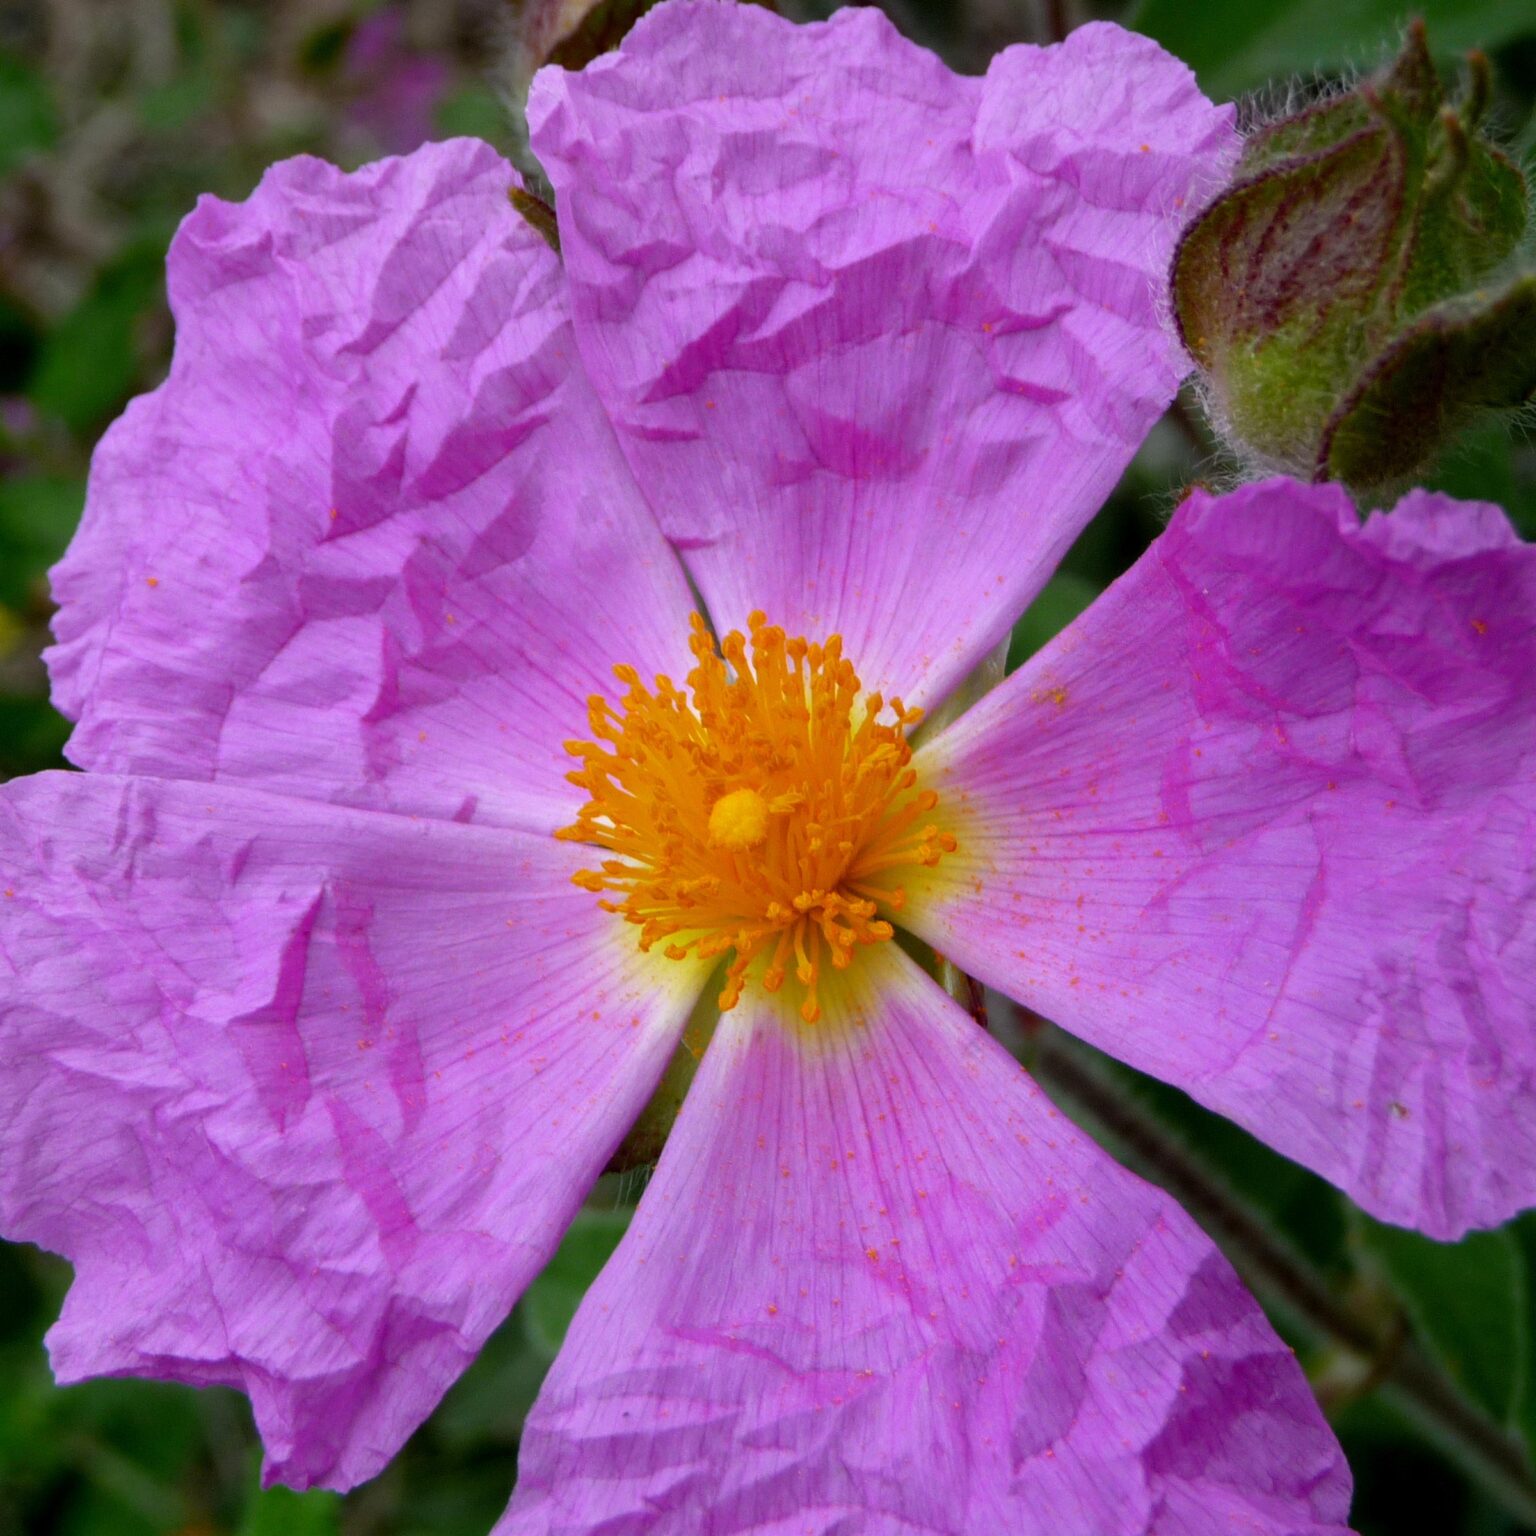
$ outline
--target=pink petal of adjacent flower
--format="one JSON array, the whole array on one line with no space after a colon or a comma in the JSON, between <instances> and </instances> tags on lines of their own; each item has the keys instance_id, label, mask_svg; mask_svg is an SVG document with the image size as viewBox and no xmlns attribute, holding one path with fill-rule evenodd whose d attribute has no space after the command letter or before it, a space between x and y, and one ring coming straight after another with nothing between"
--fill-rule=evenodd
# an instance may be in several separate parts
<instances>
[{"instance_id":1,"label":"pink petal of adjacent flower","mask_svg":"<svg viewBox=\"0 0 1536 1536\"><path fill-rule=\"evenodd\" d=\"M584 1302L524 1431L518 1489L498 1536L692 1536L846 1530L929 1536L1204 1536L1213 1531L1290 1536L1338 1532L1349 1504L1349 1473L1297 1366L1223 1258L1168 1197L1122 1170L1053 1108L1018 1065L893 946L880 946L827 994L824 1021L810 1030L755 989L723 1020L625 1241Z\"/></svg>"},{"instance_id":2,"label":"pink petal of adjacent flower","mask_svg":"<svg viewBox=\"0 0 1536 1536\"><path fill-rule=\"evenodd\" d=\"M433 1406L537 1271L655 1083L702 978L688 966L649 965L569 877L577 857L554 839L306 804L248 790L111 776L48 774L0 787L0 1217L6 1235L55 1249L74 1261L78 1277L49 1341L59 1380L126 1374L241 1386L251 1395L272 1478L344 1488L376 1473Z\"/></svg>"},{"instance_id":3,"label":"pink petal of adjacent flower","mask_svg":"<svg viewBox=\"0 0 1536 1536\"><path fill-rule=\"evenodd\" d=\"M1445 1237L1505 1218L1536 1200L1536 549L1521 544L1498 509L1418 493L1361 527L1343 491L1277 480L1214 499L1196 492L1143 560L1052 645L930 746L925 765L958 817L961 852L942 862L909 925L971 972L1138 1067L1172 1082L1338 1184L1374 1214Z\"/></svg>"},{"instance_id":4,"label":"pink petal of adjacent flower","mask_svg":"<svg viewBox=\"0 0 1536 1536\"><path fill-rule=\"evenodd\" d=\"M1186 68L1146 40L1107 26L1084 26L1056 49L1009 48L982 80L956 77L872 10L843 10L823 25L796 27L758 7L677 2L652 10L614 54L575 75L547 69L535 79L529 109L534 144L558 189L562 239L582 353L637 475L722 627L743 626L751 609L812 638L840 631L867 685L931 704L998 640L1113 485L1183 373L1158 315L1169 251L1190 199L1223 174L1236 149L1229 109L1211 107Z\"/></svg>"},{"instance_id":5,"label":"pink petal of adjacent flower","mask_svg":"<svg viewBox=\"0 0 1536 1536\"><path fill-rule=\"evenodd\" d=\"M611 664L686 669L687 586L637 491L574 356L559 262L508 204L513 172L487 146L459 140L346 175L315 159L281 163L241 206L205 198L177 235L168 266L179 339L169 381L133 405L97 450L83 528L56 573L58 647L50 654L59 706L80 722L69 752L88 768L218 780L373 807L546 828L568 819L582 796L564 782L563 738L586 735L586 695L612 687Z\"/></svg>"}]
</instances>

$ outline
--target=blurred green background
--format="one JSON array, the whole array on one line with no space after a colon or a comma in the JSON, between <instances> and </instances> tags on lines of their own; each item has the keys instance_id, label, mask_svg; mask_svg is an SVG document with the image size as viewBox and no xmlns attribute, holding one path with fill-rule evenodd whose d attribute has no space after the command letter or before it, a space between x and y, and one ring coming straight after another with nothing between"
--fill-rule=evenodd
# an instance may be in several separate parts
<instances>
[{"instance_id":1,"label":"blurred green background","mask_svg":"<svg viewBox=\"0 0 1536 1536\"><path fill-rule=\"evenodd\" d=\"M516 9L492 0L267 0L0 0L0 778L60 765L66 726L50 709L39 655L50 611L46 573L74 529L93 441L129 398L162 377L173 341L161 276L172 229L201 191L242 198L273 159L310 150L347 165L459 132L511 145L510 120L492 85L515 34ZM1300 1355L1347 1448L1359 1483L1354 1521L1360 1532L1495 1536L1536 1529L1536 1217L1449 1247L1371 1224L1330 1188L1189 1103L1031 1021L1000 1015L996 1026L1062 1102L1133 1166L1175 1191L1224 1245ZM642 1181L606 1178L555 1260L444 1404L381 1478L345 1497L257 1490L258 1453L246 1404L237 1394L131 1381L53 1387L41 1342L68 1282L68 1266L31 1248L0 1245L0 1532L5 1536L332 1536L481 1536L500 1513L511 1487L520 1425L585 1286L619 1237ZM1405 15L1392 0L1144 0L1092 9L1147 30L1194 65L1208 93L1270 113L1320 76L1382 59ZM1068 621L1154 538L1178 488L1220 467L1187 399L1156 430L1112 501L1014 634L1013 664ZM1530 0L1443 0L1421 8L1449 68L1457 51L1479 44L1493 55L1500 85L1495 122L1528 165L1536 138L1536 5ZM892 0L887 9L904 31L971 71L1007 42L1045 39L1090 14L1071 0ZM1495 429L1468 442L1438 473L1446 489L1499 501L1536 537L1536 450Z\"/></svg>"}]
</instances>

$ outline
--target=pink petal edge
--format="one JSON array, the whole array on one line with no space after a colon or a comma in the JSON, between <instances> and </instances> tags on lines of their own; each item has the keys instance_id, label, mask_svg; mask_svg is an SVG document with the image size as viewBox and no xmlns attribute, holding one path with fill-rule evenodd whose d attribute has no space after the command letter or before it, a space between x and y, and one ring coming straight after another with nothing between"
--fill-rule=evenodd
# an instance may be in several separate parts
<instances>
[{"instance_id":1,"label":"pink petal edge","mask_svg":"<svg viewBox=\"0 0 1536 1536\"><path fill-rule=\"evenodd\" d=\"M627 1236L585 1300L524 1430L518 1490L496 1536L749 1536L871 1531L897 1536L1210 1536L1342 1536L1350 1489L1348 1470L1298 1367L1217 1250L1167 1197L1122 1170L1050 1105L1025 1072L892 945L864 953L814 1030L756 990L723 1020Z\"/></svg>"},{"instance_id":2,"label":"pink petal edge","mask_svg":"<svg viewBox=\"0 0 1536 1536\"><path fill-rule=\"evenodd\" d=\"M1520 542L1499 509L1419 492L1361 527L1343 491L1275 479L1216 499L1196 491L1143 560L1055 642L926 749L920 760L959 819L960 854L943 862L908 925L970 972L1109 1052L1178 1086L1341 1187L1373 1214L1445 1238L1504 1220L1536 1199L1536 571L1536 550Z\"/></svg>"},{"instance_id":3,"label":"pink petal edge","mask_svg":"<svg viewBox=\"0 0 1536 1536\"><path fill-rule=\"evenodd\" d=\"M168 262L178 346L168 382L132 405L96 450L84 523L55 574L57 646L48 654L59 708L79 721L68 752L84 768L226 782L373 808L550 830L570 818L581 797L565 780L564 739L586 735L586 696L613 688L612 665L686 671L689 597L681 571L647 511L577 364L559 261L508 204L515 173L486 145L460 139L346 174L313 158L277 164L243 205L204 198L179 231Z\"/></svg>"},{"instance_id":4,"label":"pink petal edge","mask_svg":"<svg viewBox=\"0 0 1536 1536\"><path fill-rule=\"evenodd\" d=\"M0 1222L6 1235L64 1253L78 1273L49 1344L59 1381L123 1374L238 1386L250 1393L272 1480L345 1488L377 1473L442 1396L537 1272L656 1082L704 977L695 967L648 964L569 878L577 855L553 839L312 805L239 789L97 775L46 774L0 786L0 1136Z\"/></svg>"},{"instance_id":5,"label":"pink petal edge","mask_svg":"<svg viewBox=\"0 0 1536 1536\"><path fill-rule=\"evenodd\" d=\"M867 686L930 707L998 642L1113 485L1185 372L1160 315L1167 260L1186 211L1222 178L1238 147L1230 109L1210 106L1187 69L1147 40L1106 25L1084 26L1057 48L1009 48L982 80L957 77L873 10L841 9L827 23L797 27L759 7L674 0L650 11L615 53L574 74L548 68L536 78L528 107L534 146L555 182L578 343L632 466L722 628L743 628L752 609L813 640L838 631Z\"/></svg>"}]
</instances>

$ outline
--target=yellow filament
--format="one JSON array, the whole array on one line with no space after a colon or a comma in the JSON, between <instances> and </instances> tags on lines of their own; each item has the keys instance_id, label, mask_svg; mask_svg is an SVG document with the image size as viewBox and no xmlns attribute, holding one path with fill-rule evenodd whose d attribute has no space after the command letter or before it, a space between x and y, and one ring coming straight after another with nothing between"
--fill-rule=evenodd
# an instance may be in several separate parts
<instances>
[{"instance_id":1,"label":"yellow filament","mask_svg":"<svg viewBox=\"0 0 1536 1536\"><path fill-rule=\"evenodd\" d=\"M681 690L663 676L648 690L633 667L614 668L626 691L616 711L600 694L589 699L590 740L565 743L582 765L567 777L590 796L574 823L555 835L603 848L615 856L573 877L580 886L603 895L602 905L639 928L639 946L678 959L733 954L718 1003L725 1010L740 1000L753 959L765 956L761 985L772 994L792 975L802 992L799 1014L809 1024L820 1018L817 990L822 964L846 969L859 947L888 940L906 895L893 878L903 867L930 866L957 847L954 837L929 820L939 797L918 785L906 733L922 716L895 698L887 706L879 694L866 696L836 634L820 645L788 636L756 612L749 617L750 639L733 630L716 649L702 618L694 614L689 644L696 663Z\"/></svg>"}]
</instances>

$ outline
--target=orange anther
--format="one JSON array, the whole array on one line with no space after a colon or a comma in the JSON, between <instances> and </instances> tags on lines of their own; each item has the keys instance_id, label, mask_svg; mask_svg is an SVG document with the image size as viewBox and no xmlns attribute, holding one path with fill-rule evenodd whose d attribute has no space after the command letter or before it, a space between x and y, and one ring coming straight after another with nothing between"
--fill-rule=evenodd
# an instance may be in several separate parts
<instances>
[{"instance_id":1,"label":"orange anther","mask_svg":"<svg viewBox=\"0 0 1536 1536\"><path fill-rule=\"evenodd\" d=\"M763 992L778 992L792 971L803 993L798 1014L809 1025L822 1017L817 990L823 959L840 971L852 964L861 947L891 939L893 925L878 914L900 911L906 891L877 877L887 870L934 864L957 846L954 836L925 820L938 804L936 791L919 787L906 734L922 712L863 691L837 634L817 643L785 632L754 611L747 635L732 630L716 645L701 615L691 617L689 644L695 663L681 689L662 676L648 693L634 667L616 666L613 674L629 691L617 710L598 695L588 700L593 741L564 744L583 767L568 776L591 796L561 838L586 842L613 856L573 878L638 929L637 943L675 960L705 960L733 952L718 998L723 1011L738 1003L759 955Z\"/></svg>"}]
</instances>

